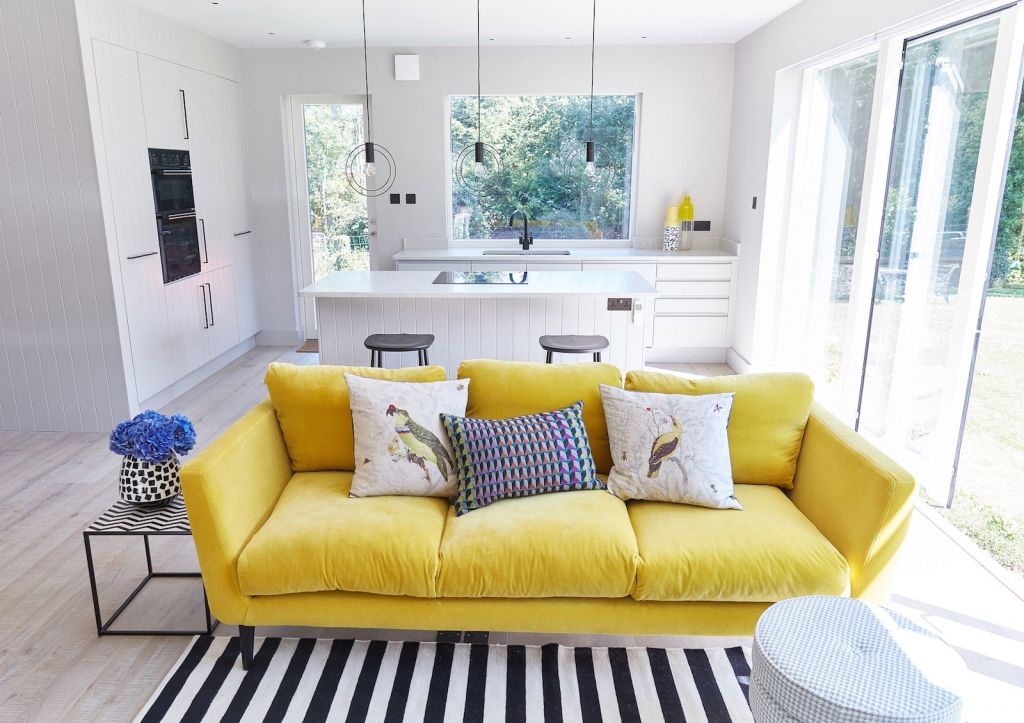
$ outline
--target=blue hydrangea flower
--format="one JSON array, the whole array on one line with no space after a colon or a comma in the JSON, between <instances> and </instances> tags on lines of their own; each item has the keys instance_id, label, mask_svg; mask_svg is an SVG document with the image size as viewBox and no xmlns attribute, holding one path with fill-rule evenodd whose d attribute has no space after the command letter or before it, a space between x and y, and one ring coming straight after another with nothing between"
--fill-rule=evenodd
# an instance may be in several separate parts
<instances>
[{"instance_id":1,"label":"blue hydrangea flower","mask_svg":"<svg viewBox=\"0 0 1024 723\"><path fill-rule=\"evenodd\" d=\"M162 463L168 460L174 452L185 455L195 446L196 437L194 428L187 418L181 415L174 415L170 418L151 410L146 410L130 420L122 422L110 433L110 450L125 456L130 455L151 463Z\"/></svg>"}]
</instances>

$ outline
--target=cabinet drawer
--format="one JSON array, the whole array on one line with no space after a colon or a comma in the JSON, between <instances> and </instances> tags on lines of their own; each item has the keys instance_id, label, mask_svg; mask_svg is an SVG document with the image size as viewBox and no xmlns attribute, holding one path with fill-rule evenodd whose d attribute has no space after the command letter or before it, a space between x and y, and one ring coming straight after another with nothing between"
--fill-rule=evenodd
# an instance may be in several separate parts
<instances>
[{"instance_id":1,"label":"cabinet drawer","mask_svg":"<svg viewBox=\"0 0 1024 723\"><path fill-rule=\"evenodd\" d=\"M655 288L664 295L701 298L728 298L730 291L730 281L658 281Z\"/></svg>"},{"instance_id":2,"label":"cabinet drawer","mask_svg":"<svg viewBox=\"0 0 1024 723\"><path fill-rule=\"evenodd\" d=\"M396 262L396 270L421 271L472 271L471 263L467 261L413 261L401 260Z\"/></svg>"},{"instance_id":3,"label":"cabinet drawer","mask_svg":"<svg viewBox=\"0 0 1024 723\"><path fill-rule=\"evenodd\" d=\"M658 280L687 280L710 281L727 281L731 279L732 269L732 263L717 264L703 263L658 263L657 276Z\"/></svg>"},{"instance_id":4,"label":"cabinet drawer","mask_svg":"<svg viewBox=\"0 0 1024 723\"><path fill-rule=\"evenodd\" d=\"M660 298L656 300L655 310L659 313L711 314L728 314L729 308L729 298L709 298L705 299L697 298L680 299Z\"/></svg>"},{"instance_id":5,"label":"cabinet drawer","mask_svg":"<svg viewBox=\"0 0 1024 723\"><path fill-rule=\"evenodd\" d=\"M715 317L687 316L656 316L654 322L653 345L657 347L726 347L728 318L723 316Z\"/></svg>"},{"instance_id":6,"label":"cabinet drawer","mask_svg":"<svg viewBox=\"0 0 1024 723\"><path fill-rule=\"evenodd\" d=\"M519 272L528 270L525 262L482 262L472 261L472 271L498 271Z\"/></svg>"},{"instance_id":7,"label":"cabinet drawer","mask_svg":"<svg viewBox=\"0 0 1024 723\"><path fill-rule=\"evenodd\" d=\"M635 263L593 262L582 262L583 271L602 272L623 272L634 271L641 275L649 283L654 284L656 279L656 263Z\"/></svg>"},{"instance_id":8,"label":"cabinet drawer","mask_svg":"<svg viewBox=\"0 0 1024 723\"><path fill-rule=\"evenodd\" d=\"M582 271L582 262L537 262L531 261L527 263L527 270L541 272L549 271L553 272L562 271Z\"/></svg>"}]
</instances>

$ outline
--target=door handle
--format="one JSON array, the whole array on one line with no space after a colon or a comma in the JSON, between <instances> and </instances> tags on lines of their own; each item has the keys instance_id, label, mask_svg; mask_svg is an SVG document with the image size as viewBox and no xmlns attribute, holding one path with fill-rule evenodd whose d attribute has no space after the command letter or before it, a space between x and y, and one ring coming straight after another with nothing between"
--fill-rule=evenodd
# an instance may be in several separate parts
<instances>
[{"instance_id":1,"label":"door handle","mask_svg":"<svg viewBox=\"0 0 1024 723\"><path fill-rule=\"evenodd\" d=\"M209 263L208 250L206 234L205 229L205 223L204 219L198 219L202 232L203 246L205 257L204 263Z\"/></svg>"},{"instance_id":2,"label":"door handle","mask_svg":"<svg viewBox=\"0 0 1024 723\"><path fill-rule=\"evenodd\" d=\"M205 286L201 282L200 288L202 295L204 314L204 329L208 329L210 325L209 322L209 316L207 312L207 301L206 290Z\"/></svg>"},{"instance_id":3,"label":"door handle","mask_svg":"<svg viewBox=\"0 0 1024 723\"><path fill-rule=\"evenodd\" d=\"M214 318L214 314L212 300L212 291L210 283L207 282L206 285L207 290L207 294L209 298L209 326L211 327L215 325Z\"/></svg>"},{"instance_id":4,"label":"door handle","mask_svg":"<svg viewBox=\"0 0 1024 723\"><path fill-rule=\"evenodd\" d=\"M184 139L189 139L189 133L187 113L186 97L185 90L181 88L180 92L181 98L181 103L183 116L184 126Z\"/></svg>"},{"instance_id":5,"label":"door handle","mask_svg":"<svg viewBox=\"0 0 1024 723\"><path fill-rule=\"evenodd\" d=\"M246 235L251 233L251 230L246 230L246 231L235 233L232 235L235 237Z\"/></svg>"}]
</instances>

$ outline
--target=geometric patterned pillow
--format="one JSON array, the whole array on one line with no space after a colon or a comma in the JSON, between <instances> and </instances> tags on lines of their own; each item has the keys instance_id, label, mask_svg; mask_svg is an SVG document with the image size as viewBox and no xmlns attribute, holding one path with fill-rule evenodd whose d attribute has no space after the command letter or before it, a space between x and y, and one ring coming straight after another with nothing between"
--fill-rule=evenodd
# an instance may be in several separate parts
<instances>
[{"instance_id":1,"label":"geometric patterned pillow","mask_svg":"<svg viewBox=\"0 0 1024 723\"><path fill-rule=\"evenodd\" d=\"M502 420L488 420L441 414L441 420L454 449L459 493L455 501L456 514L461 515L504 498L574 490L605 490L605 485L597 476L589 441L582 417L583 401L560 410Z\"/></svg>"}]
</instances>

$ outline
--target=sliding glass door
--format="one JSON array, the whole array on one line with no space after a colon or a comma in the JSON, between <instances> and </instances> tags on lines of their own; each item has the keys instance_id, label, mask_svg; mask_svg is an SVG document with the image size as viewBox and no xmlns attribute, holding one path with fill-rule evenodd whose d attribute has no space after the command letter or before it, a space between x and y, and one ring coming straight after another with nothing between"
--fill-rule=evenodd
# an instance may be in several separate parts
<instances>
[{"instance_id":1,"label":"sliding glass door","mask_svg":"<svg viewBox=\"0 0 1024 723\"><path fill-rule=\"evenodd\" d=\"M955 317L967 314L972 295L959 293L982 137L985 126L1000 19L993 18L909 42L906 47L875 282L860 407L859 430L938 488L951 474L964 392L958 376L959 349L965 340L956 333Z\"/></svg>"},{"instance_id":2,"label":"sliding glass door","mask_svg":"<svg viewBox=\"0 0 1024 723\"><path fill-rule=\"evenodd\" d=\"M788 201L780 219L782 260L775 355L775 368L804 370L815 379L817 401L848 422L915 474L930 497L945 505L950 497L971 371L1018 94L1024 50L1024 23L1017 5L911 37L889 37L835 62L803 70L788 167Z\"/></svg>"}]
</instances>

